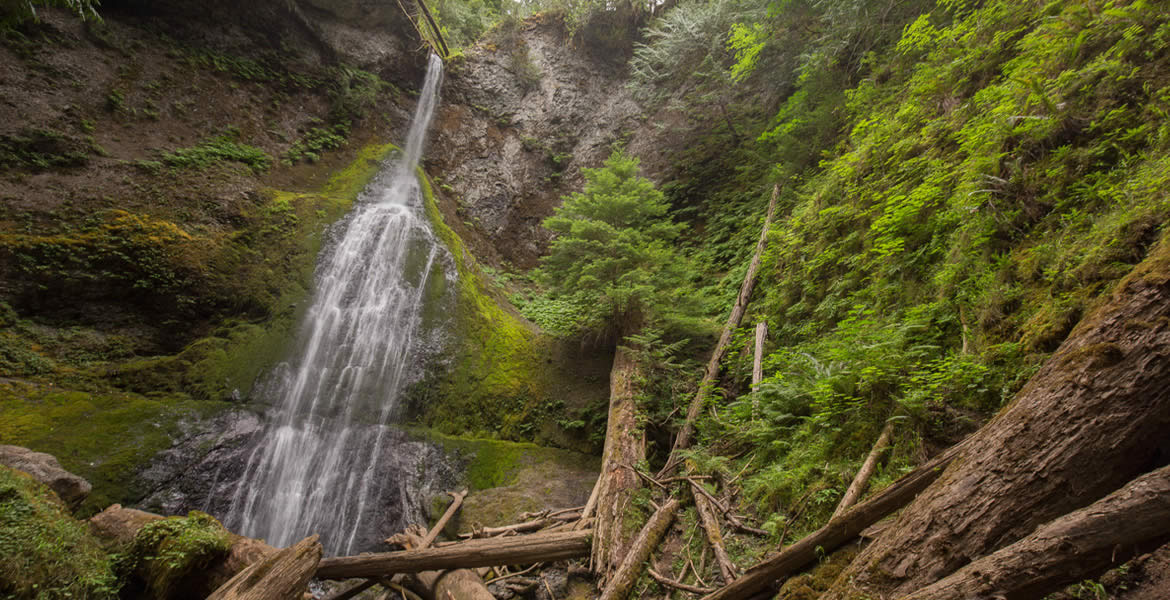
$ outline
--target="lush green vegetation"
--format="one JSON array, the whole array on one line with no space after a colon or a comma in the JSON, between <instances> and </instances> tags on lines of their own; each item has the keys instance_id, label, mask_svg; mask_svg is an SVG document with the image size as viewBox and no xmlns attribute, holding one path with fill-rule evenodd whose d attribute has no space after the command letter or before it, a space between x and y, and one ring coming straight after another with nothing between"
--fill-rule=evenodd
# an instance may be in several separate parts
<instances>
[{"instance_id":1,"label":"lush green vegetation","mask_svg":"<svg viewBox=\"0 0 1170 600\"><path fill-rule=\"evenodd\" d=\"M231 536L218 521L207 514L193 510L187 517L171 517L146 524L136 534L119 565L123 578L136 577L153 598L167 598L180 596L179 588L185 577L198 573L216 560L225 557L232 544Z\"/></svg>"},{"instance_id":2,"label":"lush green vegetation","mask_svg":"<svg viewBox=\"0 0 1170 600\"><path fill-rule=\"evenodd\" d=\"M806 528L827 516L886 419L898 420L895 452L880 477L888 482L927 448L949 443L998 410L1096 302L1161 237L1170 205L1165 198L1170 71L1165 60L1170 28L1160 3L914 2L891 4L866 1L753 3L684 2L650 25L632 63L636 92L650 104L669 101L692 118L697 134L665 189L678 217L703 229L688 252L708 274L696 293L714 314L726 308L743 273L771 182L784 186L762 277L737 345L746 347L754 321L765 320L770 328L763 386L747 394L750 353L732 352L725 366L733 376L726 395L739 398L701 427L707 449L692 458L731 476L751 460L743 479L744 494L780 529L798 512ZM769 112L745 101L781 89ZM734 465L709 454L746 452Z\"/></svg>"},{"instance_id":3,"label":"lush green vegetation","mask_svg":"<svg viewBox=\"0 0 1170 600\"><path fill-rule=\"evenodd\" d=\"M256 172L263 172L271 166L271 157L261 149L234 141L234 134L231 133L209 139L194 147L178 149L164 154L161 161L175 168L186 168L203 169L218 163L228 161L237 162L247 166Z\"/></svg>"},{"instance_id":4,"label":"lush green vegetation","mask_svg":"<svg viewBox=\"0 0 1170 600\"><path fill-rule=\"evenodd\" d=\"M682 228L667 218L668 205L663 194L648 180L638 175L638 160L616 150L600 169L584 169L586 181L583 192L569 195L543 225L556 233L536 278L550 291L550 300L565 305L576 318L573 328L579 333L608 331L622 335L636 332L645 324L680 311L687 304L680 285L687 274L684 260L675 253L673 245Z\"/></svg>"},{"instance_id":5,"label":"lush green vegetation","mask_svg":"<svg viewBox=\"0 0 1170 600\"><path fill-rule=\"evenodd\" d=\"M112 561L91 535L87 524L73 519L53 491L23 473L0 465L0 574L0 596L14 600L63 600L69 598L81 598L89 600L112 600L118 597L118 585Z\"/></svg>"}]
</instances>

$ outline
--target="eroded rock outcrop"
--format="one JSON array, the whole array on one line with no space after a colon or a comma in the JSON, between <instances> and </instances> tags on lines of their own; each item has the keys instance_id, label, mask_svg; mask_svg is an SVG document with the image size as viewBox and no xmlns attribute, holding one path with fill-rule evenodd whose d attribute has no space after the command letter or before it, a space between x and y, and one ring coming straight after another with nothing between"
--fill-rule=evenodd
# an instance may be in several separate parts
<instances>
[{"instance_id":1,"label":"eroded rock outcrop","mask_svg":"<svg viewBox=\"0 0 1170 600\"><path fill-rule=\"evenodd\" d=\"M549 236L539 224L560 202L560 197L581 187L581 168L596 167L611 153L614 142L630 140L643 127L637 117L642 111L626 89L626 55L599 51L567 38L558 19L534 19L500 26L451 67L444 91L444 101L432 135L427 168L436 180L436 191L444 208L446 220L473 248L478 256L491 262L506 261L521 267L533 266Z\"/></svg>"},{"instance_id":2,"label":"eroded rock outcrop","mask_svg":"<svg viewBox=\"0 0 1170 600\"><path fill-rule=\"evenodd\" d=\"M92 489L92 485L84 479L65 470L54 456L46 453L38 452L23 447L10 445L0 445L0 464L27 473L53 490L70 508L76 509L85 499Z\"/></svg>"}]
</instances>

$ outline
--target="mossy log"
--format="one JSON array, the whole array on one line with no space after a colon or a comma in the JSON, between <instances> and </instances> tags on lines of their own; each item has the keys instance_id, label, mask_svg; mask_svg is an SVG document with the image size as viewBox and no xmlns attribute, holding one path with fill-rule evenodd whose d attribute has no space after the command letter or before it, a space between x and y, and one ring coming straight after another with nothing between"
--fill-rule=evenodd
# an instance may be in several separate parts
<instances>
[{"instance_id":1,"label":"mossy log","mask_svg":"<svg viewBox=\"0 0 1170 600\"><path fill-rule=\"evenodd\" d=\"M609 578L625 558L630 542L625 523L632 495L639 488L640 480L633 468L645 458L644 440L636 421L636 386L638 365L629 349L619 347L615 353L610 379L611 387L609 411L601 474L597 483L596 520L592 551L593 568L604 583Z\"/></svg>"},{"instance_id":2,"label":"mossy log","mask_svg":"<svg viewBox=\"0 0 1170 600\"><path fill-rule=\"evenodd\" d=\"M301 597L307 591L309 581L315 572L323 554L323 549L315 534L288 548L272 553L242 571L210 595L206 600L287 600Z\"/></svg>"},{"instance_id":3,"label":"mossy log","mask_svg":"<svg viewBox=\"0 0 1170 600\"><path fill-rule=\"evenodd\" d=\"M1068 514L1047 524L1023 539L971 563L945 578L906 597L901 600L960 600L970 598L1001 598L1005 600L1023 600L1041 597L1063 586L1090 578L1112 566L1116 566L1170 538L1170 466L1166 466L1136 479L1121 489L1087 507Z\"/></svg>"},{"instance_id":4,"label":"mossy log","mask_svg":"<svg viewBox=\"0 0 1170 600\"><path fill-rule=\"evenodd\" d=\"M630 545L630 550L604 589L601 600L624 600L629 594L642 569L648 562L651 554L663 537L674 518L679 506L679 500L672 498L656 510Z\"/></svg>"},{"instance_id":5,"label":"mossy log","mask_svg":"<svg viewBox=\"0 0 1170 600\"><path fill-rule=\"evenodd\" d=\"M316 576L322 579L337 579L382 577L398 573L412 573L431 570L458 569L490 566L527 564L588 556L592 530L584 530L469 540L438 548L366 554L356 556L327 558L321 561Z\"/></svg>"},{"instance_id":6,"label":"mossy log","mask_svg":"<svg viewBox=\"0 0 1170 600\"><path fill-rule=\"evenodd\" d=\"M1030 534L1037 526L1097 501L1165 460L1170 419L1170 239L1163 239L1097 310L1082 320L1049 360L1005 409L971 437L962 455L941 480L918 497L893 526L867 547L823 598L833 600L856 597L860 593L876 597L895 597L916 592L971 562Z\"/></svg>"},{"instance_id":7,"label":"mossy log","mask_svg":"<svg viewBox=\"0 0 1170 600\"><path fill-rule=\"evenodd\" d=\"M712 501L697 489L702 484L697 481L690 481L692 496L700 521L708 541L712 549L724 583L729 583L735 580L737 576L735 566L726 551L716 511Z\"/></svg>"}]
</instances>

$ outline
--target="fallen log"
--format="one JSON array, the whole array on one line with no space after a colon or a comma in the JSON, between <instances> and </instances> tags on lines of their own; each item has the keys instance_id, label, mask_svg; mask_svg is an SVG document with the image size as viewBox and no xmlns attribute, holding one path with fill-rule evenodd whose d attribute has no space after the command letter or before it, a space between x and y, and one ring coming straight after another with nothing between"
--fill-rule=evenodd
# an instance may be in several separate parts
<instances>
[{"instance_id":1,"label":"fallen log","mask_svg":"<svg viewBox=\"0 0 1170 600\"><path fill-rule=\"evenodd\" d=\"M270 554L240 572L210 595L206 600L287 600L291 598L299 598L307 591L309 582L317 568L323 553L323 549L315 534L290 547Z\"/></svg>"},{"instance_id":2,"label":"fallen log","mask_svg":"<svg viewBox=\"0 0 1170 600\"><path fill-rule=\"evenodd\" d=\"M417 548L425 548L431 545L454 515L459 509L469 490L465 489L457 493L455 492L447 492L452 498L452 503L445 511L435 525L427 534L425 538L418 543Z\"/></svg>"},{"instance_id":3,"label":"fallen log","mask_svg":"<svg viewBox=\"0 0 1170 600\"><path fill-rule=\"evenodd\" d=\"M715 510L711 502L705 494L706 490L697 491L702 485L693 480L689 482L692 487L692 495L699 518L709 544L712 548L724 583L730 583L736 579L736 569L726 551Z\"/></svg>"},{"instance_id":4,"label":"fallen log","mask_svg":"<svg viewBox=\"0 0 1170 600\"><path fill-rule=\"evenodd\" d=\"M648 563L649 557L662 538L674 518L679 506L679 500L672 498L655 511L630 545L630 550L623 561L607 584L601 596L601 600L624 600L629 594L643 566Z\"/></svg>"},{"instance_id":5,"label":"fallen log","mask_svg":"<svg viewBox=\"0 0 1170 600\"><path fill-rule=\"evenodd\" d=\"M720 365L728 350L732 334L741 322L754 288L756 276L762 262L763 251L766 246L768 232L780 191L779 184L774 186L762 229L753 257L732 310L725 325L720 338L710 358L699 386L688 408L685 420L681 429L676 437L666 464L658 474L659 480L667 475L681 462L680 451L689 447L693 437L695 421L701 411L707 395L714 386L720 369Z\"/></svg>"},{"instance_id":6,"label":"fallen log","mask_svg":"<svg viewBox=\"0 0 1170 600\"><path fill-rule=\"evenodd\" d=\"M423 571L532 563L581 557L589 555L592 530L544 533L470 540L444 547L322 559L316 577L323 579L337 579L381 577L397 573L412 573Z\"/></svg>"},{"instance_id":7,"label":"fallen log","mask_svg":"<svg viewBox=\"0 0 1170 600\"><path fill-rule=\"evenodd\" d=\"M420 9L430 27L432 33L437 41L437 47L434 48L443 60L447 59L450 53L442 34L441 28L436 23L424 0L417 0Z\"/></svg>"},{"instance_id":8,"label":"fallen log","mask_svg":"<svg viewBox=\"0 0 1170 600\"><path fill-rule=\"evenodd\" d=\"M497 527L486 527L473 530L472 532L459 534L459 537L467 539L474 538L494 537L500 535L519 533L529 533L541 530L545 528L561 522L578 519L566 519L548 518L546 517L509 525Z\"/></svg>"},{"instance_id":9,"label":"fallen log","mask_svg":"<svg viewBox=\"0 0 1170 600\"><path fill-rule=\"evenodd\" d=\"M949 576L906 596L901 600L960 600L970 598L1001 598L1008 600L1039 598L1066 585L1090 578L1109 568L1120 564L1170 537L1170 466L1166 466L1138 478L1119 490L1093 504L1052 521L1025 538L967 565Z\"/></svg>"},{"instance_id":10,"label":"fallen log","mask_svg":"<svg viewBox=\"0 0 1170 600\"><path fill-rule=\"evenodd\" d=\"M878 438L846 492L833 513L832 517L836 517L855 504L864 492L877 466L879 459L883 453L890 445L890 439L893 428L893 421L888 420L882 430Z\"/></svg>"},{"instance_id":11,"label":"fallen log","mask_svg":"<svg viewBox=\"0 0 1170 600\"><path fill-rule=\"evenodd\" d=\"M478 573L470 569L455 569L443 571L422 571L413 574L413 581L424 594L434 600L494 600L483 579ZM452 497L452 503L430 531L422 538L410 529L390 539L408 549L421 549L429 547L460 507L468 492L464 490L458 493L448 492ZM390 589L392 585L387 585L385 577L381 579L384 586Z\"/></svg>"},{"instance_id":12,"label":"fallen log","mask_svg":"<svg viewBox=\"0 0 1170 600\"><path fill-rule=\"evenodd\" d=\"M901 478L869 499L853 507L818 530L750 569L735 581L707 596L703 600L733 600L752 596L816 560L819 552L830 552L853 539L867 527L909 503L920 492L938 478L949 464L968 445L965 440Z\"/></svg>"}]
</instances>

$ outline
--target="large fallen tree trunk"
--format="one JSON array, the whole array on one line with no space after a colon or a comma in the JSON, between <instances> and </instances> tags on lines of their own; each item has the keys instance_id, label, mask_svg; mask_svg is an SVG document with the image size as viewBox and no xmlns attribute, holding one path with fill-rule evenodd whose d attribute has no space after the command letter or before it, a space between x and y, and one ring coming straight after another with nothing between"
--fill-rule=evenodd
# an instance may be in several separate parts
<instances>
[{"instance_id":1,"label":"large fallen tree trunk","mask_svg":"<svg viewBox=\"0 0 1170 600\"><path fill-rule=\"evenodd\" d=\"M442 547L322 559L316 577L323 579L337 579L383 577L397 573L414 573L422 571L469 568L489 566L526 564L581 557L589 554L592 531L584 530L477 539Z\"/></svg>"},{"instance_id":2,"label":"large fallen tree trunk","mask_svg":"<svg viewBox=\"0 0 1170 600\"><path fill-rule=\"evenodd\" d=\"M694 431L694 425L710 391L714 386L720 369L720 365L728 350L732 334L742 320L755 285L756 275L762 263L763 252L766 245L768 232L780 191L779 185L775 185L771 197L758 243L734 306L715 349L710 358L697 391L690 404L682 427L675 439L673 446L665 466L659 473L657 477L662 478L674 469L681 461L680 451L690 447Z\"/></svg>"},{"instance_id":3,"label":"large fallen tree trunk","mask_svg":"<svg viewBox=\"0 0 1170 600\"><path fill-rule=\"evenodd\" d=\"M897 522L860 554L823 598L839 600L865 594L875 597L894 597L922 589L974 560L1018 540L1043 523L1094 502L1165 460L1170 422L1170 240L1164 239L1134 271L1118 284L1106 303L1081 321L1057 351L1008 406L974 436L955 465L901 514Z\"/></svg>"},{"instance_id":4,"label":"large fallen tree trunk","mask_svg":"<svg viewBox=\"0 0 1170 600\"><path fill-rule=\"evenodd\" d=\"M866 501L853 507L818 530L750 569L737 580L709 595L703 600L736 600L750 597L817 560L819 553L830 552L857 537L864 529L907 504L920 492L936 480L966 445L966 441L955 446L901 478Z\"/></svg>"},{"instance_id":5,"label":"large fallen tree trunk","mask_svg":"<svg viewBox=\"0 0 1170 600\"><path fill-rule=\"evenodd\" d=\"M308 589L308 584L316 569L323 553L323 548L317 540L317 535L313 535L288 548L269 554L240 572L210 595L206 600L287 600L301 597Z\"/></svg>"},{"instance_id":6,"label":"large fallen tree trunk","mask_svg":"<svg viewBox=\"0 0 1170 600\"><path fill-rule=\"evenodd\" d=\"M1041 597L1066 585L1090 578L1112 566L1116 566L1170 537L1170 466L1166 466L1135 480L1120 490L1089 506L1064 516L1044 526L1025 538L992 554L979 559L947 577L902 599L907 600L961 600L971 598L1001 598L1005 600L1024 600Z\"/></svg>"},{"instance_id":7,"label":"large fallen tree trunk","mask_svg":"<svg viewBox=\"0 0 1170 600\"><path fill-rule=\"evenodd\" d=\"M620 346L615 353L611 376L611 394L601 474L597 483L596 520L592 551L593 570L600 575L602 583L610 577L624 558L630 541L624 521L633 493L639 488L639 478L634 468L646 457L642 432L636 421L636 385L638 365L631 351Z\"/></svg>"}]
</instances>

